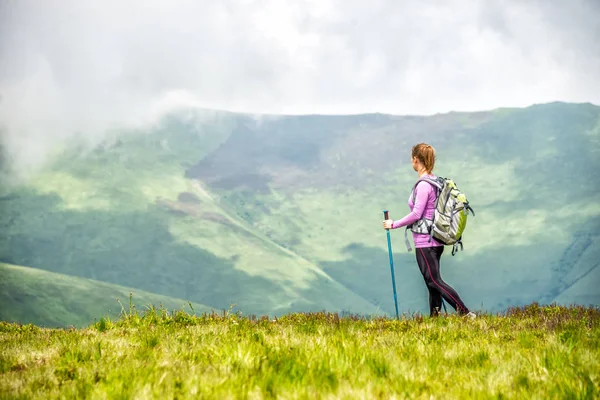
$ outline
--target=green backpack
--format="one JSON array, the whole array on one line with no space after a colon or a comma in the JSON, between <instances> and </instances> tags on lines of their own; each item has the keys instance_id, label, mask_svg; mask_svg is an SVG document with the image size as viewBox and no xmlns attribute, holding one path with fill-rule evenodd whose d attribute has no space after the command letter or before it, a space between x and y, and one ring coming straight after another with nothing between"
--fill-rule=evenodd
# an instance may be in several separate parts
<instances>
[{"instance_id":1,"label":"green backpack","mask_svg":"<svg viewBox=\"0 0 600 400\"><path fill-rule=\"evenodd\" d=\"M430 234L430 240L434 238L441 243L453 246L452 255L454 256L459 246L463 251L462 237L467 222L468 210L475 216L475 214L469 203L465 194L459 190L453 180L449 178L436 177L438 179L423 178L419 179L413 188L413 203L416 196L415 190L417 185L420 181L425 181L433 185L436 190L436 205L433 220L427 219L424 217L412 224L406 227L405 234L405 240L408 250L411 251L410 243L408 240L407 233L409 229L413 232L423 234Z\"/></svg>"}]
</instances>

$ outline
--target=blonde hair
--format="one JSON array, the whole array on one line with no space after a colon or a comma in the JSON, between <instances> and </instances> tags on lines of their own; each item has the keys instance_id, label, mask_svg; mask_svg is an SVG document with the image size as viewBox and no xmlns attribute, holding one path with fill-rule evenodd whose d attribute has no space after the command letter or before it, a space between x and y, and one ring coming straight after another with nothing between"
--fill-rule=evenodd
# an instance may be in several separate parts
<instances>
[{"instance_id":1,"label":"blonde hair","mask_svg":"<svg viewBox=\"0 0 600 400\"><path fill-rule=\"evenodd\" d=\"M427 173L431 173L434 167L435 163L435 149L431 146L425 143L420 143L413 146L412 151L412 157L416 158L423 164L425 168Z\"/></svg>"}]
</instances>

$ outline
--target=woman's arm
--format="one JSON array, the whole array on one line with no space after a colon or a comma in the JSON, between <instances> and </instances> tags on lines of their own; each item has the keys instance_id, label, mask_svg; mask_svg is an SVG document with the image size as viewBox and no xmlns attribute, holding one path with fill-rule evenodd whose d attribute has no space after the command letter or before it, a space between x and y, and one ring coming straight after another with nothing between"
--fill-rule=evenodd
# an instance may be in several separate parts
<instances>
[{"instance_id":1,"label":"woman's arm","mask_svg":"<svg viewBox=\"0 0 600 400\"><path fill-rule=\"evenodd\" d=\"M422 216L425 210L426 205L428 200L429 193L431 192L432 188L430 184L426 182L419 182L415 188L416 194L415 199L414 206L411 212L401 219L393 222L391 228L394 229L409 225L419 220Z\"/></svg>"}]
</instances>

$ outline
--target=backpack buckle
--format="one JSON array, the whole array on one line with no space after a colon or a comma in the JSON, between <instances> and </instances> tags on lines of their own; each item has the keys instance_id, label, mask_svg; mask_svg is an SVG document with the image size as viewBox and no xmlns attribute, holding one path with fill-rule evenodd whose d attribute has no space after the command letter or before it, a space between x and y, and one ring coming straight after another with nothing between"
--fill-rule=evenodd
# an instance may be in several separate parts
<instances>
[{"instance_id":1,"label":"backpack buckle","mask_svg":"<svg viewBox=\"0 0 600 400\"><path fill-rule=\"evenodd\" d=\"M455 242L452 249L452 256L454 256L458 251L458 247L460 244L460 248L462 252L463 250L463 245L461 240L460 240L456 242Z\"/></svg>"}]
</instances>

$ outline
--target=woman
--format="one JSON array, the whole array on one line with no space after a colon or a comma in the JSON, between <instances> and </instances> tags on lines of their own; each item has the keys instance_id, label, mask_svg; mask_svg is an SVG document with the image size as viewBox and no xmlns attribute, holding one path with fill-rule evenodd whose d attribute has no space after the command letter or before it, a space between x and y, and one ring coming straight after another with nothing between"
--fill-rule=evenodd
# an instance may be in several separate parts
<instances>
[{"instance_id":1,"label":"woman","mask_svg":"<svg viewBox=\"0 0 600 400\"><path fill-rule=\"evenodd\" d=\"M442 298L449 304L461 315L466 315L471 318L476 318L475 314L470 311L453 288L443 281L440 274L440 259L444 249L444 245L428 235L413 232L417 263L419 267L429 291L430 317L437 316L442 305ZM424 217L428 219L433 219L436 202L436 189L430 184L424 181L416 184L414 202L412 192L408 202L411 212L402 219L395 221L388 219L383 222L384 229L395 229L410 225ZM419 179L426 177L433 179L437 178L432 173L435 161L435 151L433 147L423 142L412 147L412 167L418 173Z\"/></svg>"}]
</instances>

